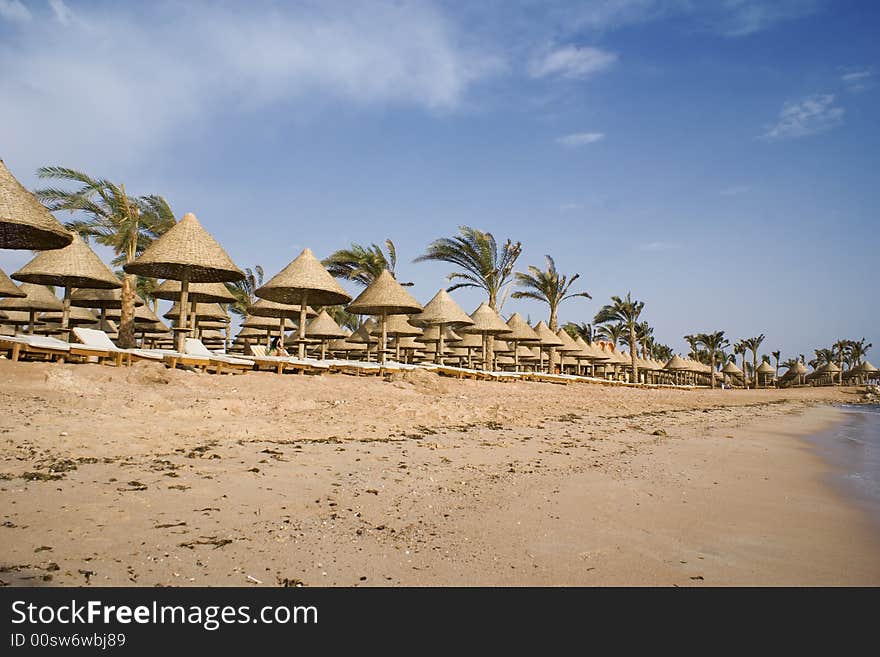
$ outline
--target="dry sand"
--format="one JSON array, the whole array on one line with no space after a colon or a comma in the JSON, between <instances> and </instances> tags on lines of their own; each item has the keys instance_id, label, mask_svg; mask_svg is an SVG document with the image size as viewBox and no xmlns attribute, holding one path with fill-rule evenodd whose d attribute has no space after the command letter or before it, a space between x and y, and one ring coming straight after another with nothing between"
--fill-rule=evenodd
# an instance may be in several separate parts
<instances>
[{"instance_id":1,"label":"dry sand","mask_svg":"<svg viewBox=\"0 0 880 657\"><path fill-rule=\"evenodd\" d=\"M867 517L824 482L829 469L799 437L834 422L839 413L823 402L852 400L855 391L820 389L785 391L720 391L634 390L582 384L495 383L458 381L420 372L390 381L339 375L318 377L256 373L223 377L168 370L149 363L121 369L104 366L0 362L0 582L5 585L548 585L717 585L880 584L880 541Z\"/></svg>"}]
</instances>

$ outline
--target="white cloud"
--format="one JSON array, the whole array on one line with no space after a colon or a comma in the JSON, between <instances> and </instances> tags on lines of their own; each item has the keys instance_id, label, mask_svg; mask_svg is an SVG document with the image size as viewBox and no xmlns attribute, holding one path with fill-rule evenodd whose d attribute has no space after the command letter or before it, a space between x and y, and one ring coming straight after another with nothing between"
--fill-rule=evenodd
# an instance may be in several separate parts
<instances>
[{"instance_id":1,"label":"white cloud","mask_svg":"<svg viewBox=\"0 0 880 657\"><path fill-rule=\"evenodd\" d=\"M481 44L474 45L441 14L427 5L387 2L367 6L322 4L271 5L260 10L210 3L155 3L148 21L122 3L98 10L78 8L75 14L60 0L55 0L41 10L56 20L31 20L0 42L0 140L7 158L66 161L143 157L146 150L172 142L176 135L198 129L219 113L246 112L279 103L289 103L292 112L310 113L330 100L354 108L409 106L435 113L458 110L475 84L504 70L504 61ZM15 0L0 0L3 15L27 10Z\"/></svg>"},{"instance_id":2,"label":"white cloud","mask_svg":"<svg viewBox=\"0 0 880 657\"><path fill-rule=\"evenodd\" d=\"M662 241L655 241L641 244L636 248L640 251L647 251L652 252L672 250L678 249L681 245L677 243Z\"/></svg>"},{"instance_id":3,"label":"white cloud","mask_svg":"<svg viewBox=\"0 0 880 657\"><path fill-rule=\"evenodd\" d=\"M745 194L751 190L751 186L747 185L737 185L721 189L719 193L724 196L733 196Z\"/></svg>"},{"instance_id":4,"label":"white cloud","mask_svg":"<svg viewBox=\"0 0 880 657\"><path fill-rule=\"evenodd\" d=\"M841 79L846 86L847 90L854 92L862 91L870 87L872 82L873 72L872 70L851 71L841 76Z\"/></svg>"},{"instance_id":5,"label":"white cloud","mask_svg":"<svg viewBox=\"0 0 880 657\"><path fill-rule=\"evenodd\" d=\"M578 47L569 45L547 51L533 57L528 65L528 74L534 78L542 78L550 76L558 76L566 78L584 78L604 70L613 65L619 59L616 54L591 47Z\"/></svg>"},{"instance_id":6,"label":"white cloud","mask_svg":"<svg viewBox=\"0 0 880 657\"><path fill-rule=\"evenodd\" d=\"M17 22L24 23L29 22L32 18L31 12L18 0L0 0L0 18L13 22Z\"/></svg>"},{"instance_id":7,"label":"white cloud","mask_svg":"<svg viewBox=\"0 0 880 657\"><path fill-rule=\"evenodd\" d=\"M554 140L557 143L567 147L576 147L591 144L599 141L605 137L604 133L586 132L575 133L559 137Z\"/></svg>"},{"instance_id":8,"label":"white cloud","mask_svg":"<svg viewBox=\"0 0 880 657\"><path fill-rule=\"evenodd\" d=\"M57 20L64 25L68 24L73 17L73 13L66 5L63 0L49 0L49 4Z\"/></svg>"},{"instance_id":9,"label":"white cloud","mask_svg":"<svg viewBox=\"0 0 880 657\"><path fill-rule=\"evenodd\" d=\"M582 204L574 203L566 203L559 206L560 211L566 212L567 211L571 211L583 208Z\"/></svg>"},{"instance_id":10,"label":"white cloud","mask_svg":"<svg viewBox=\"0 0 880 657\"><path fill-rule=\"evenodd\" d=\"M766 130L762 138L770 140L802 137L818 133L841 125L845 110L841 107L834 105L835 98L833 94L816 94L795 102L786 102L780 112L777 123Z\"/></svg>"}]
</instances>

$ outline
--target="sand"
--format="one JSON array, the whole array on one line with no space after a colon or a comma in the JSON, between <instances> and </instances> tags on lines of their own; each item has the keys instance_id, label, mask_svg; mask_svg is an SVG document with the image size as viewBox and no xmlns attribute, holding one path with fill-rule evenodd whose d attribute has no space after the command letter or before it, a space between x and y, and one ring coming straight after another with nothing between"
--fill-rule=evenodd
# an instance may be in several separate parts
<instances>
[{"instance_id":1,"label":"sand","mask_svg":"<svg viewBox=\"0 0 880 657\"><path fill-rule=\"evenodd\" d=\"M260 373L219 376L168 370L153 363L118 369L110 366L0 362L0 582L4 585L251 585L359 586L376 585L880 585L880 539L868 516L828 484L829 468L800 437L832 424L840 414L827 403L854 400L855 390L730 391L637 390L582 384L498 383L459 381L421 372L387 381L338 375L317 377Z\"/></svg>"}]
</instances>

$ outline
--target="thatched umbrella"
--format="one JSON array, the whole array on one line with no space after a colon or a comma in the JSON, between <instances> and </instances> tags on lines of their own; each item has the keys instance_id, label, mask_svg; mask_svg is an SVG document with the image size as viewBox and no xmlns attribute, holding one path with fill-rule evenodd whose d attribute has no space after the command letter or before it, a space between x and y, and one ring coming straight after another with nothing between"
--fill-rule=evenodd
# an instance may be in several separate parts
<instances>
[{"instance_id":1,"label":"thatched umbrella","mask_svg":"<svg viewBox=\"0 0 880 657\"><path fill-rule=\"evenodd\" d=\"M546 347L549 353L549 349L563 345L563 342L554 334L542 319L533 329L539 338L538 346L541 354L539 361L539 367L543 370L543 348ZM548 353L548 368L551 360Z\"/></svg>"},{"instance_id":2,"label":"thatched umbrella","mask_svg":"<svg viewBox=\"0 0 880 657\"><path fill-rule=\"evenodd\" d=\"M305 354L306 307L310 304L317 306L327 306L347 303L351 298L323 266L310 249L306 249L286 267L266 283L255 291L256 296L283 304L298 304L301 309L299 320L299 357L303 358Z\"/></svg>"},{"instance_id":3,"label":"thatched umbrella","mask_svg":"<svg viewBox=\"0 0 880 657\"><path fill-rule=\"evenodd\" d=\"M189 307L187 313L190 323L189 329L196 330L196 318L195 311L197 303L213 303L226 304L234 302L236 298L223 283L215 282L208 283L191 283L188 292ZM172 301L179 301L181 293L181 285L180 281L169 279L160 284L153 292L154 298ZM224 325L216 328L228 328L228 315L226 320L222 320ZM204 323L200 321L199 328L205 328Z\"/></svg>"},{"instance_id":4,"label":"thatched umbrella","mask_svg":"<svg viewBox=\"0 0 880 657\"><path fill-rule=\"evenodd\" d=\"M691 371L691 366L687 361L677 354L676 353L664 366L664 370L671 372L678 378L678 382L682 381L681 377L683 372L687 372Z\"/></svg>"},{"instance_id":5,"label":"thatched umbrella","mask_svg":"<svg viewBox=\"0 0 880 657\"><path fill-rule=\"evenodd\" d=\"M518 370L520 350L516 348L521 344L527 345L532 344L536 344L540 342L540 338L534 331L528 323L523 319L519 313L515 313L507 320L507 325L511 332L505 335L505 339L514 345L514 368Z\"/></svg>"},{"instance_id":6,"label":"thatched umbrella","mask_svg":"<svg viewBox=\"0 0 880 657\"><path fill-rule=\"evenodd\" d=\"M10 310L0 310L0 324L11 326L25 326L32 324L39 326L45 323L38 317L32 317L31 313L26 311Z\"/></svg>"},{"instance_id":7,"label":"thatched umbrella","mask_svg":"<svg viewBox=\"0 0 880 657\"><path fill-rule=\"evenodd\" d=\"M306 334L307 338L321 339L321 352L320 356L322 360L326 357L326 351L327 341L331 339L344 338L347 334L333 319L326 310L322 310L315 318L310 321L306 328Z\"/></svg>"},{"instance_id":8,"label":"thatched umbrella","mask_svg":"<svg viewBox=\"0 0 880 657\"><path fill-rule=\"evenodd\" d=\"M9 277L0 269L0 297L10 297L23 298L25 295Z\"/></svg>"},{"instance_id":9,"label":"thatched umbrella","mask_svg":"<svg viewBox=\"0 0 880 657\"><path fill-rule=\"evenodd\" d=\"M229 282L243 279L245 275L232 261L226 252L200 224L194 214L188 212L181 220L148 247L138 258L123 267L127 273L150 277L177 280L181 282L180 306L181 311L177 325L177 350L183 352L185 332L189 330L186 319L190 283Z\"/></svg>"},{"instance_id":10,"label":"thatched umbrella","mask_svg":"<svg viewBox=\"0 0 880 657\"><path fill-rule=\"evenodd\" d=\"M302 314L302 310L299 305L295 305L275 302L265 299L259 299L253 304L247 307L247 312L251 315L265 317L272 317L277 319L274 329L277 329L277 333L279 340L284 341L284 334L288 320L298 317ZM307 306L305 310L305 316L309 317L313 317L317 314L313 308ZM270 334L267 334L267 348L270 344Z\"/></svg>"},{"instance_id":11,"label":"thatched umbrella","mask_svg":"<svg viewBox=\"0 0 880 657\"><path fill-rule=\"evenodd\" d=\"M402 338L413 338L422 334L422 329L412 325L409 321L409 316L403 314L387 315L386 330L386 335L394 339L395 347L395 359L400 361L401 341ZM381 326L374 330L381 332Z\"/></svg>"},{"instance_id":12,"label":"thatched umbrella","mask_svg":"<svg viewBox=\"0 0 880 657\"><path fill-rule=\"evenodd\" d=\"M382 366L386 363L387 332L388 315L406 315L422 312L422 307L396 280L387 269L383 269L379 276L348 305L347 311L361 315L379 315L380 333L379 361Z\"/></svg>"},{"instance_id":13,"label":"thatched umbrella","mask_svg":"<svg viewBox=\"0 0 880 657\"><path fill-rule=\"evenodd\" d=\"M77 307L71 307L67 317L67 325L71 327L78 325L80 326L87 325L94 325L99 323L99 318L89 309ZM58 329L62 330L63 311L52 311L41 314L39 318L41 321L58 325Z\"/></svg>"},{"instance_id":14,"label":"thatched umbrella","mask_svg":"<svg viewBox=\"0 0 880 657\"><path fill-rule=\"evenodd\" d=\"M582 349L568 333L566 330L561 328L557 330L556 335L563 343L562 345L557 347L557 351L560 352L563 362L566 357L570 358L577 358Z\"/></svg>"},{"instance_id":15,"label":"thatched umbrella","mask_svg":"<svg viewBox=\"0 0 880 657\"><path fill-rule=\"evenodd\" d=\"M33 335L36 312L63 311L63 305L48 288L42 285L27 283L22 283L19 287L20 291L25 293L25 297L11 297L0 300L0 311L25 311L29 313L30 323L28 333Z\"/></svg>"},{"instance_id":16,"label":"thatched umbrella","mask_svg":"<svg viewBox=\"0 0 880 657\"><path fill-rule=\"evenodd\" d=\"M764 385L767 386L767 379L768 375L775 375L775 369L766 361L762 361L761 365L757 369L757 373L763 377L764 381Z\"/></svg>"},{"instance_id":17,"label":"thatched umbrella","mask_svg":"<svg viewBox=\"0 0 880 657\"><path fill-rule=\"evenodd\" d=\"M73 236L34 196L17 181L0 159L0 249L22 249L43 251L62 248L71 243Z\"/></svg>"},{"instance_id":18,"label":"thatched umbrella","mask_svg":"<svg viewBox=\"0 0 880 657\"><path fill-rule=\"evenodd\" d=\"M474 324L472 320L449 295L446 290L441 289L424 307L421 313L413 316L410 321L414 324L432 327L457 327ZM438 336L436 355L437 364L443 365L444 333L440 329Z\"/></svg>"},{"instance_id":19,"label":"thatched umbrella","mask_svg":"<svg viewBox=\"0 0 880 657\"><path fill-rule=\"evenodd\" d=\"M106 331L108 318L107 311L111 309L122 309L122 296L120 288L106 289L83 288L74 290L71 295L70 303L72 307L90 308L100 311L100 321L101 329ZM135 308L145 305L144 300L136 293L134 299Z\"/></svg>"},{"instance_id":20,"label":"thatched umbrella","mask_svg":"<svg viewBox=\"0 0 880 657\"><path fill-rule=\"evenodd\" d=\"M743 373L741 369L732 360L727 362L721 370L722 374L726 375L732 378L737 377L743 380Z\"/></svg>"},{"instance_id":21,"label":"thatched umbrella","mask_svg":"<svg viewBox=\"0 0 880 657\"><path fill-rule=\"evenodd\" d=\"M61 318L61 328L65 339L69 339L68 328L68 318L70 310L72 288L87 288L110 289L121 287L121 283L115 275L100 259L78 235L74 235L72 242L65 247L40 253L17 272L12 274L12 278L21 281L41 285L64 286L63 308Z\"/></svg>"},{"instance_id":22,"label":"thatched umbrella","mask_svg":"<svg viewBox=\"0 0 880 657\"><path fill-rule=\"evenodd\" d=\"M496 311L490 307L487 302L482 302L470 316L473 323L461 328L461 333L471 333L480 335L482 339L482 361L484 370L491 370L491 357L489 345L489 336L510 335L512 331Z\"/></svg>"},{"instance_id":23,"label":"thatched umbrella","mask_svg":"<svg viewBox=\"0 0 880 657\"><path fill-rule=\"evenodd\" d=\"M460 352L462 356L466 358L468 367L472 367L473 351L478 349L482 350L485 346L485 341L483 336L478 333L467 333L463 331L460 341L455 342L455 349L456 353Z\"/></svg>"}]
</instances>

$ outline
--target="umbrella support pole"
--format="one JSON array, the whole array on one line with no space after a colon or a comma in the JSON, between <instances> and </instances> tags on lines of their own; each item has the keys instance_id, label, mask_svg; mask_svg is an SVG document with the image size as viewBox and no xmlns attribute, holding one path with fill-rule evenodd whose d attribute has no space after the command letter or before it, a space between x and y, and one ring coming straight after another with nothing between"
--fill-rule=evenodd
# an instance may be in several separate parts
<instances>
[{"instance_id":1,"label":"umbrella support pole","mask_svg":"<svg viewBox=\"0 0 880 657\"><path fill-rule=\"evenodd\" d=\"M64 288L63 307L61 321L61 328L63 339L70 343L69 319L71 303L71 289L69 286Z\"/></svg>"},{"instance_id":2,"label":"umbrella support pole","mask_svg":"<svg viewBox=\"0 0 880 657\"><path fill-rule=\"evenodd\" d=\"M183 353L185 349L185 341L187 329L187 314L189 298L189 271L186 270L181 281L181 289L178 324L178 332L176 336L176 343L175 347L178 352Z\"/></svg>"},{"instance_id":3,"label":"umbrella support pole","mask_svg":"<svg viewBox=\"0 0 880 657\"><path fill-rule=\"evenodd\" d=\"M306 319L306 314L308 291L303 291L301 299L298 333L298 338L299 342L298 347L298 356L301 360L305 358L305 341ZM304 373L302 369L299 372Z\"/></svg>"},{"instance_id":4,"label":"umbrella support pole","mask_svg":"<svg viewBox=\"0 0 880 657\"><path fill-rule=\"evenodd\" d=\"M381 338L379 346L379 362L382 367L384 367L386 363L387 328L387 314L383 313L381 316Z\"/></svg>"}]
</instances>

